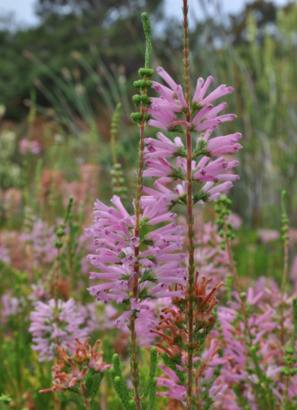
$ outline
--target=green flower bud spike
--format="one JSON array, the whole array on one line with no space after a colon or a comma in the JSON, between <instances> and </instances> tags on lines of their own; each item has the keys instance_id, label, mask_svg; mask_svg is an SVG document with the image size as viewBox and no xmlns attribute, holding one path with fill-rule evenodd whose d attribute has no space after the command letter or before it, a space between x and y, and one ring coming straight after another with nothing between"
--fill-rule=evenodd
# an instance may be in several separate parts
<instances>
[{"instance_id":1,"label":"green flower bud spike","mask_svg":"<svg viewBox=\"0 0 297 410\"><path fill-rule=\"evenodd\" d=\"M141 16L145 38L145 62L144 66L138 70L138 73L141 78L133 82L134 87L139 90L139 94L134 95L133 98L134 103L140 108L138 112L134 112L131 114L131 118L134 122L140 126L149 120L149 115L145 111L145 107L148 107L150 104L150 100L147 94L149 89L151 88L152 82L150 79L155 71L151 68L152 60L152 38L151 27L149 18L148 14L144 12Z\"/></svg>"},{"instance_id":2,"label":"green flower bud spike","mask_svg":"<svg viewBox=\"0 0 297 410\"><path fill-rule=\"evenodd\" d=\"M283 262L282 287L282 292L285 293L286 291L288 277L288 273L289 245L289 238L288 234L289 228L289 221L286 208L286 197L287 193L284 189L281 194L281 237L283 244L283 258L284 258Z\"/></svg>"},{"instance_id":3,"label":"green flower bud spike","mask_svg":"<svg viewBox=\"0 0 297 410\"><path fill-rule=\"evenodd\" d=\"M124 199L126 198L127 190L124 176L123 172L122 165L118 160L117 153L117 143L119 127L121 117L122 109L121 103L118 103L113 114L111 123L110 136L110 143L112 158L112 167L111 171L112 183L112 188L113 194L120 195Z\"/></svg>"}]
</instances>

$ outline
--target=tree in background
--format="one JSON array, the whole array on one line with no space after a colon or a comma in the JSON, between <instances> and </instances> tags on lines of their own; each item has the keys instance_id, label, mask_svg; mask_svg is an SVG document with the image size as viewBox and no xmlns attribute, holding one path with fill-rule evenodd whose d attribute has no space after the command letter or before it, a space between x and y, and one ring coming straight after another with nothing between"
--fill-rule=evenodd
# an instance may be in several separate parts
<instances>
[{"instance_id":1,"label":"tree in background","mask_svg":"<svg viewBox=\"0 0 297 410\"><path fill-rule=\"evenodd\" d=\"M62 69L66 67L70 71L76 68L77 64L73 58L73 52L79 53L83 59L93 64L92 60L95 48L102 61L108 66L121 64L127 76L139 66L141 59L141 27L139 21L139 13L144 9L148 10L153 18L161 19L163 1L153 0L92 1L88 0L80 1L40 0L35 7L40 18L40 22L37 27L22 29L12 32L4 29L0 30L0 57L2 62L0 70L0 102L6 106L8 116L18 118L24 111L23 101L28 97L36 79L50 86L52 80L45 71L53 71L56 75L60 75ZM44 98L39 93L37 101L45 103ZM93 85L89 84L88 90L91 94ZM35 60L42 60L43 68ZM86 87L88 87L88 79L86 78ZM32 60L29 56L37 58ZM92 48L93 53L89 53ZM43 69L47 66L48 70Z\"/></svg>"}]
</instances>

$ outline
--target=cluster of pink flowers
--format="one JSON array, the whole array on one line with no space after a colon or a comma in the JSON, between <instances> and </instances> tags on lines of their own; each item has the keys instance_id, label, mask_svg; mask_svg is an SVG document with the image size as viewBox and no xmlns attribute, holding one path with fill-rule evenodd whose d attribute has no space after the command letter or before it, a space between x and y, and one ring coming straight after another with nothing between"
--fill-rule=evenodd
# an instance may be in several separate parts
<instances>
[{"instance_id":1,"label":"cluster of pink flowers","mask_svg":"<svg viewBox=\"0 0 297 410\"><path fill-rule=\"evenodd\" d=\"M19 149L22 155L23 154L24 155L29 153L34 155L38 155L41 151L42 148L40 142L36 140L31 140L27 138L24 138L20 140L19 145Z\"/></svg>"},{"instance_id":2,"label":"cluster of pink flowers","mask_svg":"<svg viewBox=\"0 0 297 410\"><path fill-rule=\"evenodd\" d=\"M9 250L4 246L0 245L0 261L6 264L9 264L11 261L9 254Z\"/></svg>"},{"instance_id":3,"label":"cluster of pink flowers","mask_svg":"<svg viewBox=\"0 0 297 410\"><path fill-rule=\"evenodd\" d=\"M258 229L257 233L259 238L262 243L269 243L278 240L280 235L278 231L270 229Z\"/></svg>"},{"instance_id":4,"label":"cluster of pink flowers","mask_svg":"<svg viewBox=\"0 0 297 410\"><path fill-rule=\"evenodd\" d=\"M214 278L218 281L223 281L230 272L230 265L226 250L221 247L222 240L218 233L215 225L210 222L206 223L200 222L196 229L195 242L195 258L197 270L201 276L204 276L208 278Z\"/></svg>"},{"instance_id":5,"label":"cluster of pink flowers","mask_svg":"<svg viewBox=\"0 0 297 410\"><path fill-rule=\"evenodd\" d=\"M293 331L292 296L287 295L283 296L275 281L261 278L243 294L234 291L232 299L226 305L218 307L218 324L209 336L205 351L201 357L196 359L200 364L200 380L197 389L201 390L202 405L206 405L208 399L212 402L212 409L240 410L243 402L247 403L250 408L256 410L260 408L269 400L277 408L281 404L283 397L287 395L291 403L297 405L297 378L296 343L292 337ZM161 395L176 400L182 404L185 400L186 391L181 379L183 372L179 374L166 366L162 366L163 375L158 379L158 384L162 389ZM287 351L291 352L292 360L286 364L284 360ZM284 370L285 366L290 366L291 373Z\"/></svg>"},{"instance_id":6,"label":"cluster of pink flowers","mask_svg":"<svg viewBox=\"0 0 297 410\"><path fill-rule=\"evenodd\" d=\"M213 81L213 77L209 76L206 80L199 77L192 101L192 119L190 125L181 116L186 108L186 104L181 85L177 84L163 68L159 67L157 72L167 85L153 82L153 87L160 96L152 98L152 102L149 112L151 116L150 125L165 131L178 132L179 128L191 127L192 132L196 133L196 145L193 151L192 168L193 180L197 182L198 188L194 198L195 202L218 199L221 194L228 192L238 177L233 171L239 161L225 157L236 153L242 148L238 141L242 138L240 133L214 136L215 132L220 125L226 122L231 121L237 116L233 114L220 114L226 107L226 102L213 106L214 101L223 96L232 92L233 88L222 85L213 90L210 94L206 95L209 87ZM185 193L186 155L185 148L181 138L177 136L173 140L159 132L156 138L146 138L146 166L145 175L158 178L154 192L156 196L166 196L168 201L175 202L184 197ZM174 184L174 189L171 189L171 195L167 189Z\"/></svg>"},{"instance_id":7,"label":"cluster of pink flowers","mask_svg":"<svg viewBox=\"0 0 297 410\"><path fill-rule=\"evenodd\" d=\"M40 219L36 219L32 222L32 226L26 226L26 229L22 232L10 230L3 230L0 234L0 260L7 264L11 264L15 268L21 270L26 270L30 272L34 270L46 267L53 263L57 255L57 251L55 247L55 227ZM18 246L15 245L17 241Z\"/></svg>"},{"instance_id":8,"label":"cluster of pink flowers","mask_svg":"<svg viewBox=\"0 0 297 410\"><path fill-rule=\"evenodd\" d=\"M235 293L233 298L226 307L219 307L218 316L220 326L219 331L215 331L216 336L221 344L223 365L218 376L212 386L220 385L223 392L217 402L218 408L235 409L241 408L234 392L239 391L241 396L249 403L250 408L258 408L260 400L264 400L259 393L268 392L274 396L275 406L278 406L286 394L284 389L288 389L287 393L292 403L297 403L297 364L295 359L291 364L293 372L289 374L284 372L286 349L292 347L293 356L295 351L295 343L292 339L293 320L291 303L293 299L287 295L283 296L277 286L273 281L261 279L254 286L249 288L245 296ZM234 396L236 400L233 407L228 406L228 398Z\"/></svg>"},{"instance_id":9,"label":"cluster of pink flowers","mask_svg":"<svg viewBox=\"0 0 297 410\"><path fill-rule=\"evenodd\" d=\"M55 243L55 238L54 227L49 225L41 219L36 219L33 223L30 231L26 232L21 235L21 240L26 244L30 245L32 250L32 261L35 268L38 266L45 264L51 264L57 256L57 251L54 245Z\"/></svg>"},{"instance_id":10,"label":"cluster of pink flowers","mask_svg":"<svg viewBox=\"0 0 297 410\"><path fill-rule=\"evenodd\" d=\"M10 292L6 292L1 296L0 301L1 301L0 316L0 321L1 323L5 323L11 318L18 314L21 310L22 308L23 301L19 298L14 297Z\"/></svg>"},{"instance_id":11,"label":"cluster of pink flowers","mask_svg":"<svg viewBox=\"0 0 297 410\"><path fill-rule=\"evenodd\" d=\"M56 300L52 299L47 302L37 302L30 316L31 324L29 330L31 332L33 340L33 349L37 351L39 356L40 361L52 360L55 355L57 346L59 346L70 349L75 349L75 339L85 340L96 326L96 320L92 317L93 311L71 299L65 302L61 300Z\"/></svg>"},{"instance_id":12,"label":"cluster of pink flowers","mask_svg":"<svg viewBox=\"0 0 297 410\"><path fill-rule=\"evenodd\" d=\"M142 198L142 206L141 235L139 239L134 237L135 215L131 216L124 207L119 197L115 196L112 199L112 207L107 206L100 201L96 201L94 215L94 223L90 230L94 239L93 253L88 256L89 261L97 270L89 275L91 280L97 282L89 288L90 293L95 296L97 300L107 303L114 302L131 304L132 309L139 312L139 317L138 321L144 324L143 317L151 318L150 304L146 303L149 300L180 295L180 291L172 290L170 286L185 283L184 254L182 250L182 238L183 228L177 225L176 217L173 213L168 211L164 200L160 198L157 201L147 196ZM135 253L135 246L142 246L139 261L140 268L139 277L139 296L137 301L132 298L132 286L134 267L136 262ZM121 328L125 327L129 319L130 309L116 319L116 325Z\"/></svg>"}]
</instances>

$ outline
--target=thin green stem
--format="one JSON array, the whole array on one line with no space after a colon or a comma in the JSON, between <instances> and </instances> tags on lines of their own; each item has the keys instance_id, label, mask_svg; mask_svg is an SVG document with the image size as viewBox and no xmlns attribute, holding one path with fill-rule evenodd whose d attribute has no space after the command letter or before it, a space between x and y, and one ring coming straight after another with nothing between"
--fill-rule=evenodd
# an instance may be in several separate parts
<instances>
[{"instance_id":1,"label":"thin green stem","mask_svg":"<svg viewBox=\"0 0 297 410\"><path fill-rule=\"evenodd\" d=\"M281 232L283 244L283 267L281 287L283 295L284 295L287 289L288 275L288 270L289 248L289 241L288 234L289 222L286 207L286 191L282 191L281 196Z\"/></svg>"},{"instance_id":2,"label":"thin green stem","mask_svg":"<svg viewBox=\"0 0 297 410\"><path fill-rule=\"evenodd\" d=\"M285 350L287 345L286 340L285 317L286 295L287 288L288 282L288 271L289 249L289 239L288 235L289 223L286 207L286 191L282 191L281 196L281 235L283 243L283 269L281 283L281 297L282 299L280 305L280 342L283 349L283 364L285 367ZM289 375L281 374L281 380L284 384L284 403L286 403L288 399L289 379Z\"/></svg>"},{"instance_id":3,"label":"thin green stem","mask_svg":"<svg viewBox=\"0 0 297 410\"><path fill-rule=\"evenodd\" d=\"M136 239L136 245L134 249L135 264L134 265L134 273L132 281L132 297L136 302L138 298L138 285L140 273L139 257L140 233L140 225L142 212L141 205L141 199L143 191L144 152L145 129L146 123L146 108L143 102L140 103L140 111L141 119L139 125L139 148L137 180L135 210L135 224L134 235ZM132 311L130 322L131 361L131 365L132 381L133 385L136 410L141 410L141 402L139 388L139 369L137 357L137 344L135 324L136 318L136 313ZM151 29L148 15L144 12L141 17L146 40L145 63L145 68L149 68L151 61L151 52L152 48L151 39ZM141 90L141 95L147 98L148 91L148 87L143 87ZM146 80L148 79L145 75L142 79Z\"/></svg>"},{"instance_id":4,"label":"thin green stem","mask_svg":"<svg viewBox=\"0 0 297 410\"><path fill-rule=\"evenodd\" d=\"M141 200L143 188L144 153L144 147L145 107L141 103L140 111L142 115L142 119L139 127L140 131L139 150L138 172L137 177L136 199L135 204L135 215L136 217L134 235L137 241L139 242L140 230L140 224L142 211L141 206ZM135 325L136 318L136 314L132 312L130 323L131 354L131 365L132 379L135 398L136 410L141 410L141 403L139 389L139 372L137 356L137 345ZM138 300L138 285L140 272L139 257L139 243L137 243L134 249L135 264L134 265L134 274L132 284L132 291L133 299Z\"/></svg>"},{"instance_id":5,"label":"thin green stem","mask_svg":"<svg viewBox=\"0 0 297 410\"><path fill-rule=\"evenodd\" d=\"M91 406L89 398L87 396L86 389L82 382L80 385L80 391L83 399L84 405L86 410L91 410Z\"/></svg>"},{"instance_id":6,"label":"thin green stem","mask_svg":"<svg viewBox=\"0 0 297 410\"><path fill-rule=\"evenodd\" d=\"M134 249L135 264L134 265L134 274L132 284L132 294L134 299L138 300L138 285L140 272L139 257L139 248L140 226L142 212L141 205L141 200L143 188L144 153L144 145L145 113L145 108L143 104L141 104L140 109L142 119L139 125L140 134L139 147L139 153L138 166L135 211L135 225L134 236L138 242ZM137 344L135 327L136 315L132 313L130 321L131 354L131 368L133 385L135 398L136 410L141 410L141 403L139 389L139 372L137 356ZM147 95L147 90L143 90L144 95Z\"/></svg>"}]
</instances>

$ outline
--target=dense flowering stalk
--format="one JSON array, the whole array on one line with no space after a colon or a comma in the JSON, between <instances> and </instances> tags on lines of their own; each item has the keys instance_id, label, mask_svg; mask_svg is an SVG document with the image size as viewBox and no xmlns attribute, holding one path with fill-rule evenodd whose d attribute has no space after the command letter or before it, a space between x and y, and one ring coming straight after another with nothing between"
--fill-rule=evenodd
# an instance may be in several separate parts
<instances>
[{"instance_id":1,"label":"dense flowering stalk","mask_svg":"<svg viewBox=\"0 0 297 410\"><path fill-rule=\"evenodd\" d=\"M226 107L226 103L213 104L219 98L232 92L234 88L222 85L207 94L209 88L214 79L210 75L206 80L199 78L191 101L190 96L189 48L188 39L188 2L183 0L184 18L184 70L185 94L181 85L177 84L163 68L157 68L157 72L166 84L153 82L153 87L159 96L153 97L149 112L151 116L150 125L165 131L170 131L178 134L184 130L185 142L177 135L173 140L160 131L155 138L147 138L145 155L146 163L145 176L156 178L153 187L145 190L146 194L159 198L164 198L170 210L177 204L185 204L187 219L187 248L188 252L187 269L187 290L185 296L187 303L188 338L187 347L187 408L192 409L198 399L193 397L194 369L193 356L194 342L194 332L195 320L193 312L194 305L195 267L194 224L193 205L197 203L216 200L224 193L228 192L238 177L233 171L239 162L229 157L241 148L239 141L241 137L241 133L234 133L226 135L215 135L215 131L225 122L231 121L235 118L235 114L221 114ZM193 145L193 132L197 135L195 145Z\"/></svg>"},{"instance_id":2,"label":"dense flowering stalk","mask_svg":"<svg viewBox=\"0 0 297 410\"><path fill-rule=\"evenodd\" d=\"M277 285L272 281L261 279L254 286L249 288L245 295L240 295L236 292L227 306L219 308L218 315L221 330L213 332L223 341L222 359L225 363L214 382L214 386L224 386L225 393L217 397L216 408L228 408L224 403L227 397L233 394L235 403L234 408L241 408L240 403L244 397L252 409L264 408L271 409L278 408L285 396L286 387L283 381L283 375L288 376L288 394L292 404L296 402L297 397L296 382L296 354L291 352L292 319L291 298L286 295L286 304L283 306L283 297ZM282 304L284 310L283 337L279 331L279 309ZM284 364L284 357L291 355L291 359ZM285 356L283 351L285 345Z\"/></svg>"},{"instance_id":3,"label":"dense flowering stalk","mask_svg":"<svg viewBox=\"0 0 297 410\"><path fill-rule=\"evenodd\" d=\"M232 298L225 306L218 306L218 325L211 331L206 339L203 354L198 349L194 357L194 362L198 367L195 383L195 392L198 396L197 404L198 408L211 408L215 410L239 410L245 407L256 410L264 408L271 409L280 408L287 400L293 407L297 402L297 381L296 336L293 331L292 297L286 294L286 304L283 306L283 296L276 283L271 280L262 278L248 288L246 293L233 292ZM166 365L161 366L162 374L158 379L158 384L161 390L160 394L176 402L176 409L180 403L182 409L186 404L185 372L186 358L186 345L187 335L184 327L185 317L182 301L176 299L174 305L163 310L161 319L156 331L159 337L159 350L165 355ZM280 309L281 304L284 310L284 345L279 331ZM203 317L210 325L214 318L210 310L208 314L200 314L199 323ZM198 316L202 309L198 307L195 312ZM203 294L200 290L200 304L203 300ZM205 293L206 299L211 303L212 299L207 297L208 293ZM283 375L287 380L286 386Z\"/></svg>"},{"instance_id":4,"label":"dense flowering stalk","mask_svg":"<svg viewBox=\"0 0 297 410\"><path fill-rule=\"evenodd\" d=\"M131 216L123 206L119 197L115 196L112 199L112 208L97 200L95 204L94 219L94 225L90 228L94 241L95 253L88 255L89 262L98 270L90 273L90 278L98 282L89 288L90 293L99 300L108 303L112 302L123 303L129 310L116 320L119 323L127 321L131 315L130 304L133 309L140 310L147 299L180 296L181 292L176 290L172 290L168 287L173 284L185 284L185 271L183 265L185 254L181 251L183 236L183 227L177 225L176 216L167 210L167 202L161 198L157 200L148 196L142 198L142 217L140 221L140 238L136 239L134 230L135 222L135 215ZM133 293L133 269L137 260L139 264L139 284L137 299ZM141 243L142 251L136 260L135 253L135 247L139 247Z\"/></svg>"},{"instance_id":5,"label":"dense flowering stalk","mask_svg":"<svg viewBox=\"0 0 297 410\"><path fill-rule=\"evenodd\" d=\"M239 164L236 160L225 157L235 154L241 147L238 141L242 136L238 133L211 137L223 120L209 122L205 117L205 114L201 114L199 121L206 126L205 132L199 133L196 139L196 145L192 153L192 177L194 185L193 201L197 202L218 199L223 193L227 193L239 177L232 170ZM172 204L185 201L186 193L186 186L184 182L187 172L186 150L180 137L175 137L173 141L160 132L155 139L149 137L146 141L146 165L145 176L158 177L154 194L158 196L167 196L167 200ZM177 93L181 86L175 83L173 79L160 67L157 71L163 80L172 86L171 90L167 87L170 93L166 98L161 94L154 100L160 100L165 109L156 111L153 102L150 111L152 117L150 125L156 125L155 117L166 115L166 109L176 97ZM177 115L181 115L184 108L181 104L175 114L175 121L172 122L173 126L178 122L180 127L187 128L189 122L177 119ZM161 122L159 126L164 130L168 129ZM196 115L204 111L203 105ZM166 186L170 187L171 195L166 190ZM154 85L155 90L160 92L159 87ZM225 94L216 94L218 98ZM191 132L196 130L190 126ZM233 90L230 86L229 93ZM192 106L196 103L193 99Z\"/></svg>"},{"instance_id":6,"label":"dense flowering stalk","mask_svg":"<svg viewBox=\"0 0 297 410\"><path fill-rule=\"evenodd\" d=\"M71 299L65 302L64 301L51 299L47 303L41 302L36 302L35 309L30 315L31 323L29 330L33 338L33 349L38 352L40 361L53 360L58 346L72 350L75 346L75 339L79 338L81 340L86 339L92 329L87 326L88 315L84 307L76 303Z\"/></svg>"},{"instance_id":7,"label":"dense flowering stalk","mask_svg":"<svg viewBox=\"0 0 297 410\"><path fill-rule=\"evenodd\" d=\"M187 374L189 350L188 348L189 336L187 317L187 307L189 295L187 294L181 298L174 298L172 305L163 309L162 312L160 322L154 331L159 337L158 348L164 354L166 365L162 367L162 376L158 378L158 385L163 388L160 395L179 401L182 404L189 404L188 392L186 376ZM202 376L208 366L208 362L216 356L218 351L218 343L211 341L209 349L201 357L203 341L212 329L215 321L214 308L216 305L216 297L217 291L220 285L215 286L211 286L211 279L201 278L196 277L194 284L193 311L193 316L194 332L198 337L193 344L192 355L193 363L200 365L198 371L195 375L195 408L200 408L201 400L198 393Z\"/></svg>"},{"instance_id":8,"label":"dense flowering stalk","mask_svg":"<svg viewBox=\"0 0 297 410\"><path fill-rule=\"evenodd\" d=\"M143 181L145 161L145 129L148 119L148 107L150 103L148 92L151 82L153 71L150 67L151 44L149 23L146 15L142 15L147 46L146 51L145 66L139 70L140 80L135 81L135 85L140 91L139 95L134 96L134 100L139 106L139 112L133 113L132 117L138 124L140 133L136 196L134 206L134 214L130 215L123 206L120 198L114 195L111 208L98 201L95 205L94 224L91 229L94 240L94 253L89 256L89 260L98 271L90 273L91 279L98 281L95 285L90 287L90 291L97 299L107 303L116 302L124 305L123 314L115 321L119 327L129 327L131 338L131 371L135 402L137 410L141 409L141 403L139 391L139 384L137 350L137 329L143 328L139 324L140 318L144 325L154 327L149 300L180 295L180 290L175 290L174 286L183 284L185 280L184 263L184 255L182 251L182 228L177 226L176 216L168 208L168 201L164 198L156 198L149 193L143 196Z\"/></svg>"}]
</instances>

